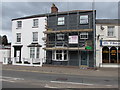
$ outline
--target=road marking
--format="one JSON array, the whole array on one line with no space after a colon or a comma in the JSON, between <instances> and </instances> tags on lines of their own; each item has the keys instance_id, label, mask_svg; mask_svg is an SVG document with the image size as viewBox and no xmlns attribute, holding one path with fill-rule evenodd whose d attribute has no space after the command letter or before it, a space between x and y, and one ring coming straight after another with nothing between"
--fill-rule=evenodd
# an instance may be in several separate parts
<instances>
[{"instance_id":1,"label":"road marking","mask_svg":"<svg viewBox=\"0 0 120 90\"><path fill-rule=\"evenodd\" d=\"M94 85L94 84L82 83L70 82L57 81L51 81L49 82L56 83L61 83L65 84L63 83L68 84L75 84L88 85Z\"/></svg>"},{"instance_id":2,"label":"road marking","mask_svg":"<svg viewBox=\"0 0 120 90\"><path fill-rule=\"evenodd\" d=\"M25 80L23 78L19 78L11 77L4 76L0 76L0 81L13 82L20 80Z\"/></svg>"},{"instance_id":3,"label":"road marking","mask_svg":"<svg viewBox=\"0 0 120 90\"><path fill-rule=\"evenodd\" d=\"M47 84L44 86L47 88L59 88L57 87L52 87Z\"/></svg>"}]
</instances>

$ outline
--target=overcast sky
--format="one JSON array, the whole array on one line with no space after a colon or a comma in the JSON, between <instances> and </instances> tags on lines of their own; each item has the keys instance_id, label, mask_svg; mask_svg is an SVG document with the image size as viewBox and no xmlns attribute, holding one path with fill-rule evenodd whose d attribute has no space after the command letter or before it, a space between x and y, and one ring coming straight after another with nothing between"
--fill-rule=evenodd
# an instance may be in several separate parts
<instances>
[{"instance_id":1,"label":"overcast sky","mask_svg":"<svg viewBox=\"0 0 120 90\"><path fill-rule=\"evenodd\" d=\"M5 35L3 34L7 35L9 41L10 43L12 39L11 34L11 25L12 27L11 19L21 17L33 15L39 14L50 13L50 8L53 2L43 2L45 3L41 2L2 2L2 30L0 30L0 35ZM95 3L96 15L97 19L117 19L118 17L118 2L97 2ZM55 3L59 10L60 11L81 10L88 10L92 9L92 2L57 2Z\"/></svg>"}]
</instances>

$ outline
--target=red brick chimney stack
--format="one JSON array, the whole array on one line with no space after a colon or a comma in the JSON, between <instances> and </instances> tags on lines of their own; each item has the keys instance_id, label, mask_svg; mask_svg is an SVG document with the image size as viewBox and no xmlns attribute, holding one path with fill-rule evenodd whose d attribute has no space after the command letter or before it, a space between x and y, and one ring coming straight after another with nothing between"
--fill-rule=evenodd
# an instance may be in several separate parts
<instances>
[{"instance_id":1,"label":"red brick chimney stack","mask_svg":"<svg viewBox=\"0 0 120 90\"><path fill-rule=\"evenodd\" d=\"M56 7L54 3L53 2L51 9L51 13L57 13L58 12L58 8Z\"/></svg>"}]
</instances>

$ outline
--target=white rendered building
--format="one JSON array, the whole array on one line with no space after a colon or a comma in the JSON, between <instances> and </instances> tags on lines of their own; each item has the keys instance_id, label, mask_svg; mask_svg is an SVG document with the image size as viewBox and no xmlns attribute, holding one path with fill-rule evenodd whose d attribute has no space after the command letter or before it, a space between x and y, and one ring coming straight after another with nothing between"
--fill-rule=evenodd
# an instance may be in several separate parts
<instances>
[{"instance_id":1,"label":"white rendered building","mask_svg":"<svg viewBox=\"0 0 120 90\"><path fill-rule=\"evenodd\" d=\"M46 19L45 15L43 14L44 15L40 14L42 15L36 15L25 17L20 18L12 19L12 38L11 53L11 57L17 57L19 58L19 62L21 62L21 59L26 58L30 59L31 58L36 58L34 59L38 58L43 60L44 63L45 61L46 54L44 50L43 51L44 43L43 38L44 36L43 31L45 31Z\"/></svg>"},{"instance_id":2,"label":"white rendered building","mask_svg":"<svg viewBox=\"0 0 120 90\"><path fill-rule=\"evenodd\" d=\"M119 42L120 38L120 33L118 24L118 20L116 19L99 19L97 20L96 21L96 38L97 36L96 41L96 66L99 67L99 66L102 67L117 67L117 66L120 62L120 40Z\"/></svg>"}]
</instances>

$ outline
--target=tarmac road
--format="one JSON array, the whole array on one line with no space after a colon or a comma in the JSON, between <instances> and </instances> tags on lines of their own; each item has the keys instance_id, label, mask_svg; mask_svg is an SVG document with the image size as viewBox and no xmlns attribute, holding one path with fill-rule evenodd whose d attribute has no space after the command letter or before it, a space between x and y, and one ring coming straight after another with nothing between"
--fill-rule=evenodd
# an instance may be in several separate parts
<instances>
[{"instance_id":1,"label":"tarmac road","mask_svg":"<svg viewBox=\"0 0 120 90\"><path fill-rule=\"evenodd\" d=\"M92 76L86 75L88 76L82 75L76 75L62 74L62 73L60 74L56 73L58 74L52 73L46 73L42 72L44 73L37 71L39 72L34 72L34 70L25 71L23 67L23 70L7 69L3 69L2 72L2 83L3 81L2 87L5 88L88 88L86 87L91 88L117 88L118 86L118 77L114 76L108 76L110 77L104 76Z\"/></svg>"}]
</instances>

